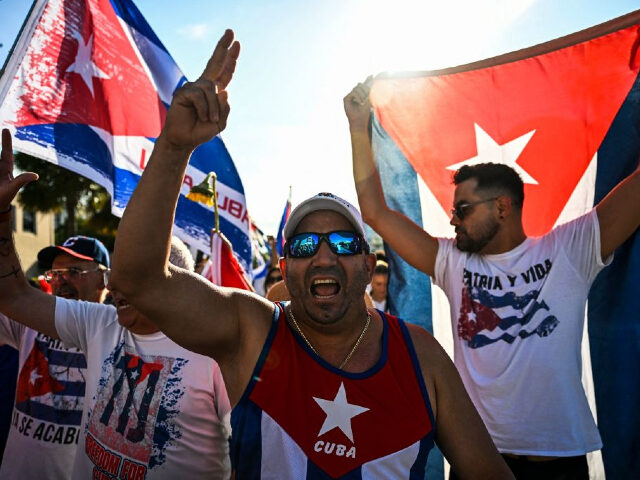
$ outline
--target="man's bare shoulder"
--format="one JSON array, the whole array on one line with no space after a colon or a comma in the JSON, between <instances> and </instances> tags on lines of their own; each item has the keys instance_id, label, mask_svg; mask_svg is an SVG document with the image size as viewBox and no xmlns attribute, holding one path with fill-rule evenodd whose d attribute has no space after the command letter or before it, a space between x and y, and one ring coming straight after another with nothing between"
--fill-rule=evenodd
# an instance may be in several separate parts
<instances>
[{"instance_id":1,"label":"man's bare shoulder","mask_svg":"<svg viewBox=\"0 0 640 480\"><path fill-rule=\"evenodd\" d=\"M425 365L430 372L435 367L442 366L442 363L450 363L450 359L440 344L431 333L422 327L414 324L406 324L420 363L424 369Z\"/></svg>"}]
</instances>

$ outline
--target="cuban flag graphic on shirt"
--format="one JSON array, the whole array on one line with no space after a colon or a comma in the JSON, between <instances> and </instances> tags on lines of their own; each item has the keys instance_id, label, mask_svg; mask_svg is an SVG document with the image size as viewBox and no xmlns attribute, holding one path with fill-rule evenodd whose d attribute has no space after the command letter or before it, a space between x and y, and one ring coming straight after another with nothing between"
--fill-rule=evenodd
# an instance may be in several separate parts
<instances>
[{"instance_id":1,"label":"cuban flag graphic on shirt","mask_svg":"<svg viewBox=\"0 0 640 480\"><path fill-rule=\"evenodd\" d=\"M375 114L372 143L387 202L434 236L454 237L448 212L453 203L452 173L461 166L484 162L505 163L517 171L525 183L524 226L528 236L538 236L590 210L618 183L637 168L640 149L640 87L637 80L640 64L640 10L590 29L531 48L476 63L440 71L378 76L370 94ZM634 447L640 440L640 375L636 366L640 353L640 298L637 287L640 277L640 236L637 232L615 252L614 262L595 279L588 301L588 331L582 354L588 393L593 398L588 382L592 369L598 423L604 444L602 455L607 475L611 478L640 477L640 467ZM431 290L428 276L412 269L388 248L391 261L390 312L419 323L433 331L442 343L451 344L451 327L448 304L441 291ZM456 334L480 347L482 342L508 340L495 335L506 320L487 311L468 320ZM478 292L467 290L467 310L472 311ZM499 310L503 302L519 299L485 299ZM539 334L549 334L554 328L551 320L543 329ZM545 311L544 299L528 298ZM529 318L522 316L513 320L525 327Z\"/></svg>"},{"instance_id":2,"label":"cuban flag graphic on shirt","mask_svg":"<svg viewBox=\"0 0 640 480\"><path fill-rule=\"evenodd\" d=\"M37 0L0 81L0 124L13 132L15 149L67 168L104 186L113 197L112 212L120 217L146 164L163 124L173 93L186 79L170 55L131 0ZM187 243L204 251L208 250L214 219L213 209L187 200L183 197L193 185L200 183L211 170L217 173L220 228L231 242L240 262L247 271L251 260L249 221L242 184L226 147L219 136L195 150L187 170L176 213L175 230Z\"/></svg>"},{"instance_id":3,"label":"cuban flag graphic on shirt","mask_svg":"<svg viewBox=\"0 0 640 480\"><path fill-rule=\"evenodd\" d=\"M84 375L86 367L86 360L83 354L76 349L64 349L59 342L43 334L38 334L31 350L21 369L17 380L15 404L16 410L35 419L57 425L79 426L81 422L85 389Z\"/></svg>"},{"instance_id":4,"label":"cuban flag graphic on shirt","mask_svg":"<svg viewBox=\"0 0 640 480\"><path fill-rule=\"evenodd\" d=\"M166 449L183 435L176 421L176 417L180 412L178 405L185 393L183 371L190 360L159 355L139 356L122 341L104 361L99 386L87 425L85 450L88 458L93 464L93 478L146 478L148 471L166 462Z\"/></svg>"}]
</instances>

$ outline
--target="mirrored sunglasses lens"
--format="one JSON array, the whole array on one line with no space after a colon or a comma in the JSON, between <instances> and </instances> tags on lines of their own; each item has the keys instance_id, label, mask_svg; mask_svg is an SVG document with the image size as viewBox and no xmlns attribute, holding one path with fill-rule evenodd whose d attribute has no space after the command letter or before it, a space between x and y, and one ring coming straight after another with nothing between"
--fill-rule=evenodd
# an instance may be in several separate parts
<instances>
[{"instance_id":1,"label":"mirrored sunglasses lens","mask_svg":"<svg viewBox=\"0 0 640 480\"><path fill-rule=\"evenodd\" d=\"M358 238L353 232L334 232L329 235L330 242L336 254L341 255L350 255L359 253L359 243Z\"/></svg>"},{"instance_id":2,"label":"mirrored sunglasses lens","mask_svg":"<svg viewBox=\"0 0 640 480\"><path fill-rule=\"evenodd\" d=\"M290 241L289 254L293 257L308 257L314 255L317 250L318 244L318 236L313 234L304 234L302 235L293 237Z\"/></svg>"}]
</instances>

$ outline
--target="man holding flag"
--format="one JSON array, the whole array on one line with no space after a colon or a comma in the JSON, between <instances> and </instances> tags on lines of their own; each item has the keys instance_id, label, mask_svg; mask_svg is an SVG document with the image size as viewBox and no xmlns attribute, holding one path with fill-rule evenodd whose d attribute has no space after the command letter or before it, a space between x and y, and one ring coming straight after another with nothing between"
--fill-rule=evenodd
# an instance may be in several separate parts
<instances>
[{"instance_id":1,"label":"man holding flag","mask_svg":"<svg viewBox=\"0 0 640 480\"><path fill-rule=\"evenodd\" d=\"M601 448L602 444L581 385L580 351L587 294L596 274L609 263L613 253L640 225L640 169L636 171L621 183L589 213L538 238L527 237L522 224L523 182L517 171L506 165L479 162L459 167L453 177L455 187L451 223L455 227L456 239L435 238L402 214L388 208L374 162L368 130L371 110L369 99L370 82L357 85L343 100L351 132L354 180L364 218L405 261L433 278L449 298L454 332L454 359L468 391L496 444L517 478L588 479L586 453Z\"/></svg>"}]
</instances>

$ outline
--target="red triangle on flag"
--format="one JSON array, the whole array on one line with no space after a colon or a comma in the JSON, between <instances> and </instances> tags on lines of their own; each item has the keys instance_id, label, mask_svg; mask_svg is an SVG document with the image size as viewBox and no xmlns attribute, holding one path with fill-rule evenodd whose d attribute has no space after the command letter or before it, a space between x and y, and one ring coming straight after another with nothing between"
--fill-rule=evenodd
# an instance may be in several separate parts
<instances>
[{"instance_id":1,"label":"red triangle on flag","mask_svg":"<svg viewBox=\"0 0 640 480\"><path fill-rule=\"evenodd\" d=\"M166 108L159 99L156 89L120 23L109 0L71 0L63 2L49 2L44 9L25 59L30 73L24 80L25 93L21 97L22 106L17 113L17 123L22 126L55 123L87 124L101 129L114 135L157 137L166 116Z\"/></svg>"},{"instance_id":2,"label":"red triangle on flag","mask_svg":"<svg viewBox=\"0 0 640 480\"><path fill-rule=\"evenodd\" d=\"M230 242L220 233L213 231L211 245L211 255L210 259L202 273L202 275L213 283L220 286L236 288L252 291L253 290L245 275L242 267L234 256Z\"/></svg>"},{"instance_id":3,"label":"red triangle on flag","mask_svg":"<svg viewBox=\"0 0 640 480\"><path fill-rule=\"evenodd\" d=\"M17 383L16 394L16 403L20 403L35 397L41 396L50 393L57 393L64 390L64 386L50 375L49 368L49 364L47 359L36 342L34 345L20 372Z\"/></svg>"},{"instance_id":4,"label":"red triangle on flag","mask_svg":"<svg viewBox=\"0 0 640 480\"><path fill-rule=\"evenodd\" d=\"M638 64L632 61L638 37L637 27L630 28L532 57L477 69L461 67L453 72L430 72L410 78L381 77L375 81L371 95L377 119L447 213L453 204L452 172L463 163L490 161L515 165L525 180L524 226L528 235L541 235L552 228L593 158L638 75Z\"/></svg>"}]
</instances>

